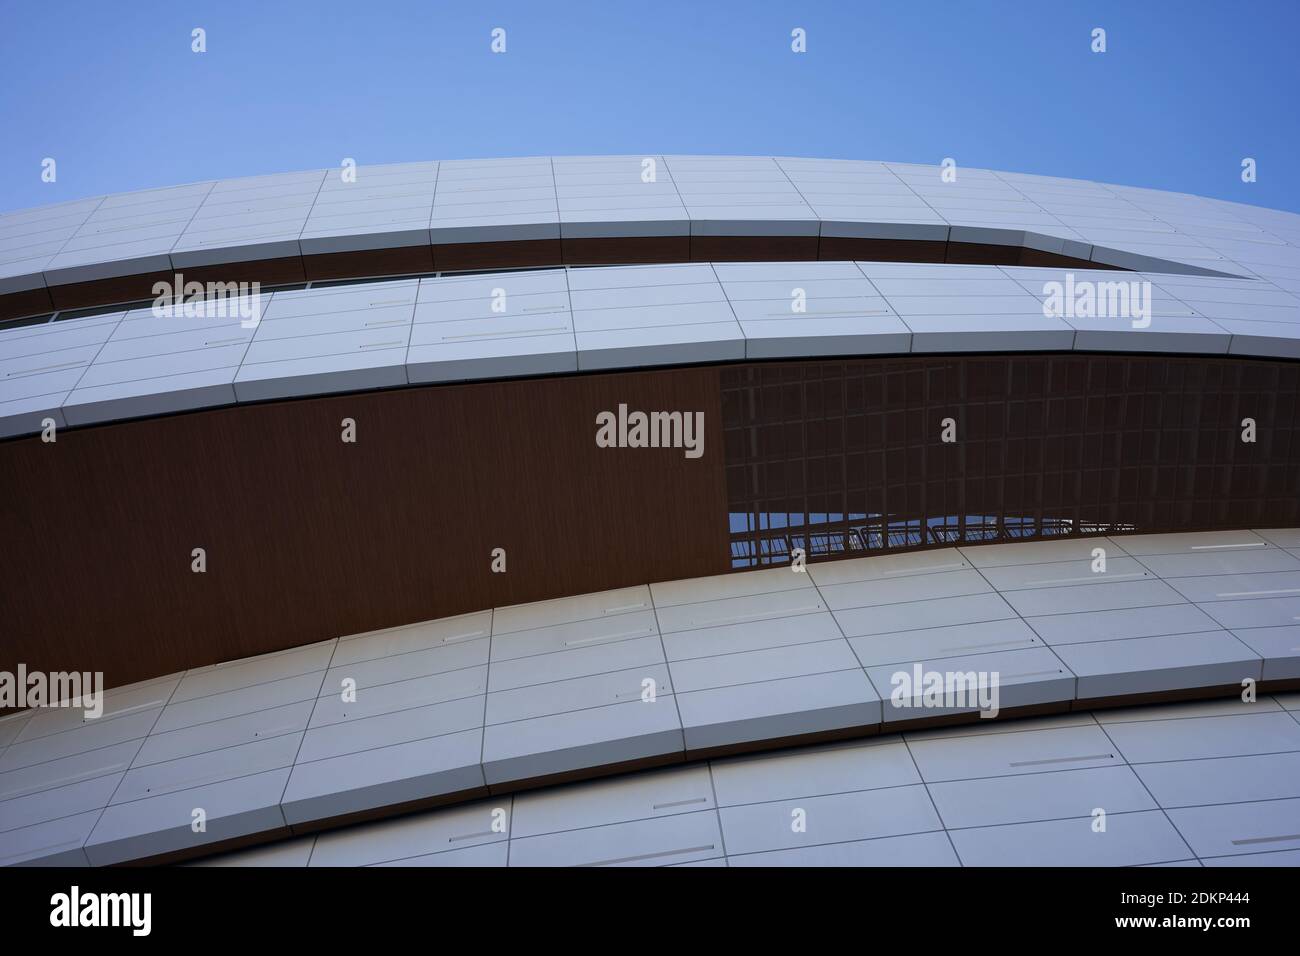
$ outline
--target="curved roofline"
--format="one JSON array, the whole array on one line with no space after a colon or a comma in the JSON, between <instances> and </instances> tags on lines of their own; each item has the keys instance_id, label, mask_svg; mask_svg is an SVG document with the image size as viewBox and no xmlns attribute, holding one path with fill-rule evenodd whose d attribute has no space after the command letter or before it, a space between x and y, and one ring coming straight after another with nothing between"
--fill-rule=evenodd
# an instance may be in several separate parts
<instances>
[{"instance_id":1,"label":"curved roofline","mask_svg":"<svg viewBox=\"0 0 1300 956\"><path fill-rule=\"evenodd\" d=\"M564 264L799 259L865 259L1033 265L1082 265L1196 275L1255 276L1252 242L1289 261L1299 258L1300 216L1188 195L976 169L959 169L949 182L940 167L844 160L654 155L641 157L558 157L448 161L357 168L349 180L345 170L319 170L217 181L99 197L0 215L0 319L141 298L159 277L179 272L268 283L388 274Z\"/></svg>"}]
</instances>

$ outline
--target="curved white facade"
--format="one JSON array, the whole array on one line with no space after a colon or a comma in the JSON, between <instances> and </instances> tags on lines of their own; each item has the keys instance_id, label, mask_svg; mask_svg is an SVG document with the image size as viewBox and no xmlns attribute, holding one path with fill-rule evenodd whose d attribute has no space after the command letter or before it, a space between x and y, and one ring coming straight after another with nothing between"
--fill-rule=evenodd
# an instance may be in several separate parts
<instances>
[{"instance_id":1,"label":"curved white facade","mask_svg":"<svg viewBox=\"0 0 1300 956\"><path fill-rule=\"evenodd\" d=\"M1294 852L1300 799L1300 726L1288 697L1228 716L1243 681L1282 691L1300 682L1300 533L1262 529L1059 540L951 548L663 583L638 572L627 589L506 607L364 634L312 633L313 643L111 689L102 721L66 709L0 718L0 863L113 864L258 841L450 801L466 805L368 831L323 836L275 850L335 862L492 862L844 862L1207 862L1257 845ZM731 239L815 241L801 261L687 261L640 265L568 264L287 284L205 310L166 313L141 301L0 321L0 438L171 413L321 395L495 379L777 359L1022 352L1142 353L1300 360L1300 216L1194 196L963 168L950 183L938 167L807 159L652 156L461 161L364 168L349 182L335 169L149 190L0 216L0 295L277 260L469 244L672 238ZM998 736L1021 738L995 774L979 764L992 732L932 729L933 721L969 717L970 705L892 705L893 678L913 669L997 674L1001 710L1058 716ZM1041 267L822 257L831 239L1015 247L1083 264ZM1154 698L1228 696L1182 716L1219 721L1127 744L1089 709ZM787 800L834 802L849 792L882 828L792 843ZM719 754L879 732L882 742L722 764ZM1251 758L1266 788L1198 782L1195 761ZM515 799L511 793L567 779L673 762L692 766ZM1118 840L1089 843L1088 814L1067 801L1080 794L1113 810ZM1022 817L1003 819L956 795L956 784L989 787L988 801L1021 799ZM927 748L962 772L915 759L908 773L880 785L900 749ZM506 803L506 834L452 847L497 808ZM1083 789L1028 768L1086 760ZM1187 769L1155 769L1164 747L1182 746ZM803 792L783 791L774 781L806 771L818 780ZM1005 777L1025 789L1010 796L978 781ZM577 805L604 821L565 828ZM209 814L203 834L189 826L196 805ZM699 808L692 788L708 778L711 792ZM1032 827L999 842L994 828Z\"/></svg>"},{"instance_id":2,"label":"curved white facade","mask_svg":"<svg viewBox=\"0 0 1300 956\"><path fill-rule=\"evenodd\" d=\"M963 738L988 726L1015 737L1022 724L979 719L973 728L917 731L917 726L985 709L994 718L1055 711L1050 727L1088 725L1090 739L1027 746L1002 773L1123 764L1110 749L1098 750L1096 720L1080 711L1164 695L1219 696L1228 702L1200 705L1215 713L1276 713L1244 734L1274 757L1262 771L1287 800L1264 819L1295 845L1297 831L1280 823L1300 807L1300 763L1281 755L1300 750L1300 725L1264 696L1258 709L1242 703L1243 681L1271 687L1300 678L1295 619L1300 612L1300 531L1257 531L1100 537L960 548L814 564L802 575L784 568L664 583L505 608L337 639L109 690L102 718L83 722L77 709L25 713L0 720L0 862L104 865L209 847L234 838L281 836L430 801L467 802L490 793L499 801L520 788L637 765L669 764L837 735L896 734ZM998 691L992 708L971 700L894 699L897 686L916 672L988 675ZM197 835L189 826L193 807L205 807L208 830ZM1101 856L1111 862L1156 862L1184 857L1134 858ZM1094 569L1097 546L1110 555L1104 571ZM889 812L922 813L910 799ZM355 699L340 692L354 680Z\"/></svg>"}]
</instances>

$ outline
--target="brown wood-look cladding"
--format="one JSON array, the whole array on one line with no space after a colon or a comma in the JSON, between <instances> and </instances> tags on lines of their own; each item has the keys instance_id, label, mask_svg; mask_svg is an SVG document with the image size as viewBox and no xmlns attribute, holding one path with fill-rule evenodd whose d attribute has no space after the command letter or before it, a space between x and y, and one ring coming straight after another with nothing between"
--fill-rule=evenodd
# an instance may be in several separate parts
<instances>
[{"instance_id":1,"label":"brown wood-look cladding","mask_svg":"<svg viewBox=\"0 0 1300 956\"><path fill-rule=\"evenodd\" d=\"M728 570L718 368L688 368L406 389L239 407L63 432L52 445L33 438L0 444L0 669L104 671L107 686L359 632L498 606ZM633 410L705 411L704 455L688 460L681 449L603 449L595 446L596 415L623 403ZM506 548L507 573L490 572L490 553ZM191 551L206 548L207 573L191 572ZM341 420L356 419L357 443L341 442Z\"/></svg>"}]
</instances>

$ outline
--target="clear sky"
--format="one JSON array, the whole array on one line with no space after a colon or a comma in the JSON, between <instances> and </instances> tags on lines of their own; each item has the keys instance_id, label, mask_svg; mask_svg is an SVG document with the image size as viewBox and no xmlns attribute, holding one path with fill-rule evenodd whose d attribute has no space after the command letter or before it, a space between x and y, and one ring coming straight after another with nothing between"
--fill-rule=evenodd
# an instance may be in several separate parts
<instances>
[{"instance_id":1,"label":"clear sky","mask_svg":"<svg viewBox=\"0 0 1300 956\"><path fill-rule=\"evenodd\" d=\"M0 211L94 195L226 177L336 166L347 156L361 164L518 155L630 153L770 154L935 163L952 156L960 164L1177 190L1300 211L1300 182L1290 168L1299 154L1300 0L1084 2L1080 0L849 0L805 3L721 0L516 1L285 0L96 0L85 2L0 0ZM1258 182L1241 182L1242 158L1258 160ZM1107 53L1090 52L1092 28L1107 30ZM191 29L206 29L207 53L191 52ZM807 53L791 53L793 28L807 30ZM506 29L506 53L489 50L494 27ZM57 160L57 182L41 182L41 162Z\"/></svg>"}]
</instances>

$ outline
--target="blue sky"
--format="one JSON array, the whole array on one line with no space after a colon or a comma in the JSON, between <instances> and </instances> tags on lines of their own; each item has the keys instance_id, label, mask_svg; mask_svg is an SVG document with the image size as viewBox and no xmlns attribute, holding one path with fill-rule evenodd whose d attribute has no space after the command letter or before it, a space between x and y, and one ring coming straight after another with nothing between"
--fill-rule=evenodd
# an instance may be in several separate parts
<instances>
[{"instance_id":1,"label":"blue sky","mask_svg":"<svg viewBox=\"0 0 1300 956\"><path fill-rule=\"evenodd\" d=\"M331 166L353 156L359 164L516 155L627 153L771 154L958 164L1106 181L1188 192L1300 211L1300 181L1288 170L1300 147L1298 2L975 2L898 0L789 3L716 0L469 2L146 2L6 2L0 17L0 210L183 182ZM1247 155L1258 160L1258 182L1242 184L1239 164ZM495 56L488 48L493 27L507 30L507 53ZM790 30L807 29L808 53L791 53ZM1090 31L1107 29L1107 53L1090 52ZM40 181L44 157L57 159L57 183ZM190 50L192 28L207 30L207 53Z\"/></svg>"}]
</instances>

